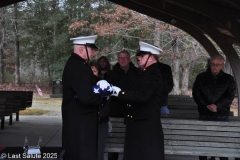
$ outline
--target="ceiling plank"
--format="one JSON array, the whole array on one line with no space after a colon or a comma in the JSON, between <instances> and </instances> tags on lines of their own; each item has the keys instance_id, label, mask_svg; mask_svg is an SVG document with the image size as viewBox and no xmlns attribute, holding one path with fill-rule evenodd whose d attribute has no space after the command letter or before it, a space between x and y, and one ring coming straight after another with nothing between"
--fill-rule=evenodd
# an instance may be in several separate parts
<instances>
[{"instance_id":1,"label":"ceiling plank","mask_svg":"<svg viewBox=\"0 0 240 160\"><path fill-rule=\"evenodd\" d=\"M4 7L12 4L24 1L25 0L1 0L0 7Z\"/></svg>"},{"instance_id":2,"label":"ceiling plank","mask_svg":"<svg viewBox=\"0 0 240 160\"><path fill-rule=\"evenodd\" d=\"M215 5L211 3L204 2L204 0L194 0L196 1L188 0L175 0L175 2L175 3L183 5L191 8L203 14L212 19L223 26L239 41L240 41L240 24L234 17L227 13L227 11L223 9L218 7ZM221 13L221 16L218 14Z\"/></svg>"}]
</instances>

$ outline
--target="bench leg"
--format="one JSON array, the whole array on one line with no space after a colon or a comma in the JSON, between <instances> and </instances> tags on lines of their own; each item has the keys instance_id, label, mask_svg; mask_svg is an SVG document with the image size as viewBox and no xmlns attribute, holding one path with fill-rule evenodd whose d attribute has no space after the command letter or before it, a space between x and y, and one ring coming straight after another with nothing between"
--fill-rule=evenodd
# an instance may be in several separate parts
<instances>
[{"instance_id":1,"label":"bench leg","mask_svg":"<svg viewBox=\"0 0 240 160\"><path fill-rule=\"evenodd\" d=\"M9 125L12 125L12 118L13 120L12 116L13 118L12 113L9 117Z\"/></svg>"},{"instance_id":2,"label":"bench leg","mask_svg":"<svg viewBox=\"0 0 240 160\"><path fill-rule=\"evenodd\" d=\"M118 160L123 160L123 153L118 153Z\"/></svg>"},{"instance_id":3,"label":"bench leg","mask_svg":"<svg viewBox=\"0 0 240 160\"><path fill-rule=\"evenodd\" d=\"M16 121L19 121L19 112L16 112Z\"/></svg>"},{"instance_id":4,"label":"bench leg","mask_svg":"<svg viewBox=\"0 0 240 160\"><path fill-rule=\"evenodd\" d=\"M104 153L104 160L108 160L108 153Z\"/></svg>"},{"instance_id":5,"label":"bench leg","mask_svg":"<svg viewBox=\"0 0 240 160\"><path fill-rule=\"evenodd\" d=\"M1 129L4 129L4 125L5 121L4 123L5 119L4 116L1 120Z\"/></svg>"}]
</instances>

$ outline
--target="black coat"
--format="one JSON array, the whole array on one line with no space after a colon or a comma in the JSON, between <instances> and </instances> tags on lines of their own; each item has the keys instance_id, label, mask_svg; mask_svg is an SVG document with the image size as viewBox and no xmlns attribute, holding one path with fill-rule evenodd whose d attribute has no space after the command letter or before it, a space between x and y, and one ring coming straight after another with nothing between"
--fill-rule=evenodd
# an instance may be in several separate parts
<instances>
[{"instance_id":1,"label":"black coat","mask_svg":"<svg viewBox=\"0 0 240 160\"><path fill-rule=\"evenodd\" d=\"M159 69L160 69L163 80L163 85L164 83L162 91L162 106L166 106L167 104L168 99L168 95L172 90L174 85L173 80L171 67L169 65L159 62L158 63Z\"/></svg>"},{"instance_id":2,"label":"black coat","mask_svg":"<svg viewBox=\"0 0 240 160\"><path fill-rule=\"evenodd\" d=\"M100 97L92 92L92 86L96 84L94 76L91 69L81 57L74 53L72 53L65 66L62 79L63 87L62 115L63 124L62 139L63 146L66 150L65 156L65 160L92 160L97 159L97 137L98 115L98 107L100 103ZM76 94L77 98L73 98Z\"/></svg>"},{"instance_id":3,"label":"black coat","mask_svg":"<svg viewBox=\"0 0 240 160\"><path fill-rule=\"evenodd\" d=\"M208 71L201 73L197 76L192 89L192 94L194 99L198 106L198 110L200 114L200 115L211 116L228 116L230 111L230 106L235 96L235 83L234 79L231 75L227 74L222 71L216 76L212 75L210 70L206 70ZM206 107L211 104L215 104L217 107L217 114L211 111Z\"/></svg>"},{"instance_id":4,"label":"black coat","mask_svg":"<svg viewBox=\"0 0 240 160\"><path fill-rule=\"evenodd\" d=\"M159 107L161 103L162 77L159 69L157 63L155 63L148 67L142 74L138 76L138 80L133 83L129 90L124 90L120 91L118 97L120 101L127 103L127 107L126 114L124 120L126 127L125 139L124 152L124 160L164 160L164 138L160 118Z\"/></svg>"},{"instance_id":5,"label":"black coat","mask_svg":"<svg viewBox=\"0 0 240 160\"><path fill-rule=\"evenodd\" d=\"M107 81L114 86L116 86L122 89L122 90L127 89L129 88L133 81L136 81L136 74L139 72L137 66L136 68L132 62L130 62L129 70L126 72L122 69L120 67L119 63L116 64L110 72L109 72ZM110 97L110 99L111 100L107 101L106 107L110 108L110 117L124 117L126 105L126 103L122 102L119 101L117 97Z\"/></svg>"}]
</instances>

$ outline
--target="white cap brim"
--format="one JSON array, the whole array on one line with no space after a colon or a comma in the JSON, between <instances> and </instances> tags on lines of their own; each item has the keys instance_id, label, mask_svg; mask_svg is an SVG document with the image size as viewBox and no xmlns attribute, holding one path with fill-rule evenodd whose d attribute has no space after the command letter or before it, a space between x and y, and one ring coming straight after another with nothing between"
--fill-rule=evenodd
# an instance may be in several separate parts
<instances>
[{"instance_id":1,"label":"white cap brim","mask_svg":"<svg viewBox=\"0 0 240 160\"><path fill-rule=\"evenodd\" d=\"M162 53L162 49L159 48L150 44L140 41L139 43L140 47L140 51L150 52L150 53L158 55L158 53L159 55L161 51Z\"/></svg>"},{"instance_id":2,"label":"white cap brim","mask_svg":"<svg viewBox=\"0 0 240 160\"><path fill-rule=\"evenodd\" d=\"M69 39L73 41L73 44L81 44L79 45L83 44L81 45L88 44L95 44L95 41L97 37L97 35L93 35L95 36L82 36Z\"/></svg>"}]
</instances>

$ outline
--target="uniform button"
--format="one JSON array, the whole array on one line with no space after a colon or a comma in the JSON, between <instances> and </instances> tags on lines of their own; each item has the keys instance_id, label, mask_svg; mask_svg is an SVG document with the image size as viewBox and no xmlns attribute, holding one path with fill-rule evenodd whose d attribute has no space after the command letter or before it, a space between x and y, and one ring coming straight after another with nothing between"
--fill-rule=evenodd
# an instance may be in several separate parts
<instances>
[{"instance_id":1,"label":"uniform button","mask_svg":"<svg viewBox=\"0 0 240 160\"><path fill-rule=\"evenodd\" d=\"M127 105L130 107L131 107L131 104Z\"/></svg>"},{"instance_id":2,"label":"uniform button","mask_svg":"<svg viewBox=\"0 0 240 160\"><path fill-rule=\"evenodd\" d=\"M103 103L102 106L104 105Z\"/></svg>"},{"instance_id":3,"label":"uniform button","mask_svg":"<svg viewBox=\"0 0 240 160\"><path fill-rule=\"evenodd\" d=\"M130 115L127 115L127 117L130 117Z\"/></svg>"},{"instance_id":4,"label":"uniform button","mask_svg":"<svg viewBox=\"0 0 240 160\"><path fill-rule=\"evenodd\" d=\"M99 112L98 113L99 115Z\"/></svg>"},{"instance_id":5,"label":"uniform button","mask_svg":"<svg viewBox=\"0 0 240 160\"><path fill-rule=\"evenodd\" d=\"M133 116L130 116L130 118L133 118Z\"/></svg>"},{"instance_id":6,"label":"uniform button","mask_svg":"<svg viewBox=\"0 0 240 160\"><path fill-rule=\"evenodd\" d=\"M122 92L122 94L125 94L125 92Z\"/></svg>"},{"instance_id":7,"label":"uniform button","mask_svg":"<svg viewBox=\"0 0 240 160\"><path fill-rule=\"evenodd\" d=\"M129 105L128 103L127 106Z\"/></svg>"}]
</instances>

